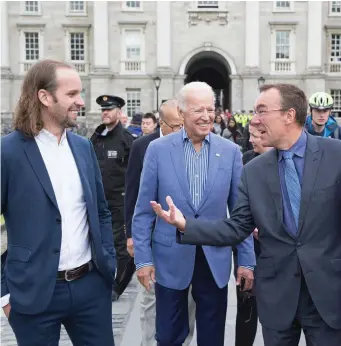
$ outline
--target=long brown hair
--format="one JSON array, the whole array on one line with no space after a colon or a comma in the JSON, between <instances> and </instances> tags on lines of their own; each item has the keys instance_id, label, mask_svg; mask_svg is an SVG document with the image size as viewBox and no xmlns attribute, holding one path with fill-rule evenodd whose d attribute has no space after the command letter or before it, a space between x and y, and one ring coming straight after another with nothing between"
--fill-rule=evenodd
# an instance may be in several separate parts
<instances>
[{"instance_id":1,"label":"long brown hair","mask_svg":"<svg viewBox=\"0 0 341 346\"><path fill-rule=\"evenodd\" d=\"M22 86L21 95L16 107L14 117L14 128L22 132L27 136L32 137L37 136L44 126L42 118L42 109L44 106L38 98L38 91L43 89L49 92L54 96L57 88L56 71L59 68L68 68L73 69L73 66L61 61L47 59L38 62L31 67L26 74Z\"/></svg>"}]
</instances>

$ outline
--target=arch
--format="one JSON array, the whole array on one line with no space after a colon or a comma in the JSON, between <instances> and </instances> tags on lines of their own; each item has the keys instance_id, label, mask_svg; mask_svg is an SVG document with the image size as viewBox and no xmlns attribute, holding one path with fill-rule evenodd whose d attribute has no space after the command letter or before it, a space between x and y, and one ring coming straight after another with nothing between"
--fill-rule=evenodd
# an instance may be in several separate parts
<instances>
[{"instance_id":1,"label":"arch","mask_svg":"<svg viewBox=\"0 0 341 346\"><path fill-rule=\"evenodd\" d=\"M191 60L197 55L204 52L213 52L221 56L222 60L224 60L230 72L230 74L235 75L237 74L237 69L235 64L233 60L226 52L219 48L209 45L205 45L203 46L195 49L188 53L186 57L183 60L180 67L179 71L179 75L184 75L186 71L186 69Z\"/></svg>"}]
</instances>

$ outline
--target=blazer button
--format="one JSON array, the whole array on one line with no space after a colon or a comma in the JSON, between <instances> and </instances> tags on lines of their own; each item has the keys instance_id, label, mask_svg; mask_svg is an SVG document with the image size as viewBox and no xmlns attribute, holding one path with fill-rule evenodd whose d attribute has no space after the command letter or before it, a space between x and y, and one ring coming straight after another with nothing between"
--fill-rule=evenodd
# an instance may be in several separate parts
<instances>
[{"instance_id":1,"label":"blazer button","mask_svg":"<svg viewBox=\"0 0 341 346\"><path fill-rule=\"evenodd\" d=\"M53 252L55 254L59 254L60 252L60 250L56 249L54 249Z\"/></svg>"},{"instance_id":2,"label":"blazer button","mask_svg":"<svg viewBox=\"0 0 341 346\"><path fill-rule=\"evenodd\" d=\"M199 216L197 213L195 216L196 220Z\"/></svg>"},{"instance_id":3,"label":"blazer button","mask_svg":"<svg viewBox=\"0 0 341 346\"><path fill-rule=\"evenodd\" d=\"M56 221L59 225L61 223L61 219L58 217L57 216Z\"/></svg>"},{"instance_id":4,"label":"blazer button","mask_svg":"<svg viewBox=\"0 0 341 346\"><path fill-rule=\"evenodd\" d=\"M297 248L300 248L302 245L299 241L297 244Z\"/></svg>"}]
</instances>

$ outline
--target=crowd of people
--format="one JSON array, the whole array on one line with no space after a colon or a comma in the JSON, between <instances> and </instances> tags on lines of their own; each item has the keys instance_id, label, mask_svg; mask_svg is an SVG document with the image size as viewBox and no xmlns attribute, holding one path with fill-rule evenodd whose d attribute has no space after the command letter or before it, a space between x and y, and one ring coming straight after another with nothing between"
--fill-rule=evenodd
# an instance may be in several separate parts
<instances>
[{"instance_id":1,"label":"crowd of people","mask_svg":"<svg viewBox=\"0 0 341 346\"><path fill-rule=\"evenodd\" d=\"M136 113L129 123L122 110L126 103L122 98L109 94L97 96L96 102L101 108L100 123L89 140L67 130L77 126L77 114L84 105L81 80L75 69L66 63L47 59L32 66L25 76L14 120L15 131L1 138L1 209L7 228L8 248L1 257L1 304L19 344L25 346L58 345L61 325L65 326L73 345L113 346L112 310L135 273L140 283L141 346L190 346L196 325L198 346L223 346L225 341L225 324L228 301L227 289L233 260L237 287L236 346L252 346L260 319L265 346L297 346L303 329L308 345L325 346L341 346L341 197L341 129L332 115L333 98L325 92L317 92L307 100L303 91L291 84L269 84L261 87L252 113L238 112L234 114L216 108L213 89L204 82L193 82L183 86L176 97L164 102L158 112Z\"/></svg>"}]
</instances>

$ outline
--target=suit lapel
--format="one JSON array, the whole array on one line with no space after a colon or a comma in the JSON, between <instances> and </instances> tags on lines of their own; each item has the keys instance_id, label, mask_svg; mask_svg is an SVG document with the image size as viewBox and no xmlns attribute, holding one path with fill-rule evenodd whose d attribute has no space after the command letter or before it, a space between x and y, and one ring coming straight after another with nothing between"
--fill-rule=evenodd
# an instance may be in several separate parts
<instances>
[{"instance_id":1,"label":"suit lapel","mask_svg":"<svg viewBox=\"0 0 341 346\"><path fill-rule=\"evenodd\" d=\"M213 185L215 182L216 175L222 159L221 154L221 148L220 143L216 140L215 136L210 136L209 153L209 157L208 172L206 184L202 199L201 200L198 209L199 211L206 201L209 195Z\"/></svg>"},{"instance_id":2,"label":"suit lapel","mask_svg":"<svg viewBox=\"0 0 341 346\"><path fill-rule=\"evenodd\" d=\"M76 140L76 136L68 131L67 132L67 137L68 143L72 152L80 177L82 185L85 198L86 201L89 201L89 197L90 197L92 202L92 196L88 178L85 174L88 170L88 165L86 161L86 157L87 156L83 155L84 148L80 146L81 142Z\"/></svg>"},{"instance_id":3,"label":"suit lapel","mask_svg":"<svg viewBox=\"0 0 341 346\"><path fill-rule=\"evenodd\" d=\"M38 179L46 193L58 210L58 206L54 192L50 178L37 144L34 138L23 137L25 142L24 147L25 152L32 167Z\"/></svg>"},{"instance_id":4,"label":"suit lapel","mask_svg":"<svg viewBox=\"0 0 341 346\"><path fill-rule=\"evenodd\" d=\"M192 199L190 192L186 170L185 160L184 153L184 147L182 142L183 140L183 131L179 131L178 133L173 136L173 139L171 151L171 155L173 163L179 183L186 199L189 204L194 211L196 210L193 204Z\"/></svg>"},{"instance_id":5,"label":"suit lapel","mask_svg":"<svg viewBox=\"0 0 341 346\"><path fill-rule=\"evenodd\" d=\"M307 134L307 146L304 161L304 170L302 180L302 186L301 197L300 212L299 219L298 232L301 232L304 220L309 204L314 187L315 182L319 166L322 153L322 150L319 149L317 141L315 137L311 135Z\"/></svg>"},{"instance_id":6,"label":"suit lapel","mask_svg":"<svg viewBox=\"0 0 341 346\"><path fill-rule=\"evenodd\" d=\"M281 187L280 183L279 170L278 163L277 150L273 149L269 153L269 158L267 164L266 172L266 176L267 182L271 192L272 197L274 201L276 208L277 215L277 219L283 224L283 205Z\"/></svg>"}]
</instances>

